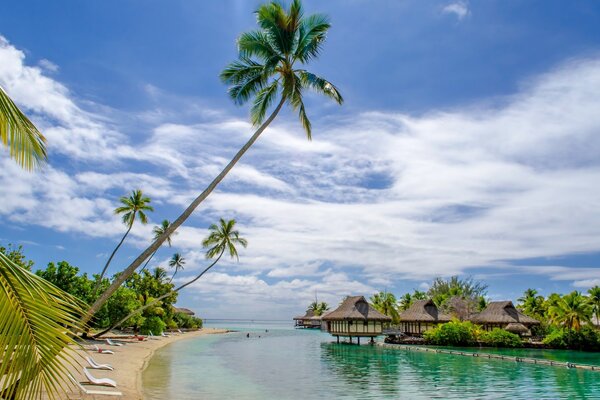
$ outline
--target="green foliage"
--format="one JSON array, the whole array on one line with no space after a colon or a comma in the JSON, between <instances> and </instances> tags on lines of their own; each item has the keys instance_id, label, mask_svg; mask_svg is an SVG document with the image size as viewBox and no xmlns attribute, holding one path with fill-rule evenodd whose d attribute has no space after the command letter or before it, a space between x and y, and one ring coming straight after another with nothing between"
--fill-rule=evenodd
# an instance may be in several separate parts
<instances>
[{"instance_id":1,"label":"green foliage","mask_svg":"<svg viewBox=\"0 0 600 400\"><path fill-rule=\"evenodd\" d=\"M522 339L517 335L500 328L494 328L493 330L480 333L479 337L479 341L488 346L513 348L516 347L522 347L523 345Z\"/></svg>"},{"instance_id":2,"label":"green foliage","mask_svg":"<svg viewBox=\"0 0 600 400\"><path fill-rule=\"evenodd\" d=\"M137 294L131 289L124 287L120 287L115 293L107 302L108 323L107 326L110 326L116 323L133 311L141 306L141 302L139 299ZM135 315L122 324L125 327L133 326L136 327L142 324L144 318L140 315Z\"/></svg>"},{"instance_id":3,"label":"green foliage","mask_svg":"<svg viewBox=\"0 0 600 400\"><path fill-rule=\"evenodd\" d=\"M386 291L382 291L373 295L370 299L371 303L375 309L379 311L383 314L388 316L392 318L392 324L396 324L400 321L397 306L397 300L393 294Z\"/></svg>"},{"instance_id":4,"label":"green foliage","mask_svg":"<svg viewBox=\"0 0 600 400\"><path fill-rule=\"evenodd\" d=\"M444 309L447 303L451 298L456 297L460 298L472 303L472 308L476 310L480 297L484 297L487 293L487 284L469 277L469 278L462 279L457 276L454 276L446 280L438 277L433 282L428 290L427 294L435 303L438 307Z\"/></svg>"},{"instance_id":5,"label":"green foliage","mask_svg":"<svg viewBox=\"0 0 600 400\"><path fill-rule=\"evenodd\" d=\"M466 321L462 322L454 319L453 321L443 324L438 325L437 327L427 331L423 335L425 339L429 344L451 346L465 346L470 345L476 342L477 334L477 327L470 322Z\"/></svg>"},{"instance_id":6,"label":"green foliage","mask_svg":"<svg viewBox=\"0 0 600 400\"><path fill-rule=\"evenodd\" d=\"M30 271L34 264L33 260L27 260L23 252L23 248L22 244L17 247L9 243L7 247L0 246L0 253L4 254L7 258L17 265L25 269Z\"/></svg>"},{"instance_id":7,"label":"green foliage","mask_svg":"<svg viewBox=\"0 0 600 400\"><path fill-rule=\"evenodd\" d=\"M195 329L202 328L203 324L202 319L195 317L182 313L177 312L173 314L173 321L175 321L178 327L182 329Z\"/></svg>"},{"instance_id":8,"label":"green foliage","mask_svg":"<svg viewBox=\"0 0 600 400\"><path fill-rule=\"evenodd\" d=\"M596 329L588 325L584 326L578 331L561 328L554 329L551 333L544 338L543 343L553 348L590 351L600 351L600 335Z\"/></svg>"},{"instance_id":9,"label":"green foliage","mask_svg":"<svg viewBox=\"0 0 600 400\"><path fill-rule=\"evenodd\" d=\"M153 317L146 318L142 324L140 328L140 332L146 335L151 332L155 335L160 335L165 330L166 324L160 317L156 316L151 316Z\"/></svg>"},{"instance_id":10,"label":"green foliage","mask_svg":"<svg viewBox=\"0 0 600 400\"><path fill-rule=\"evenodd\" d=\"M325 302L318 302L315 298L315 301L311 303L311 304L308 309L313 311L314 315L319 316L321 316L325 311L329 310L329 305Z\"/></svg>"},{"instance_id":11,"label":"green foliage","mask_svg":"<svg viewBox=\"0 0 600 400\"><path fill-rule=\"evenodd\" d=\"M564 326L566 329L579 331L584 323L591 324L592 311L592 307L588 299L583 296L580 292L574 291L569 294L563 296L556 300L556 302L548 308L548 314L552 323L560 326Z\"/></svg>"},{"instance_id":12,"label":"green foliage","mask_svg":"<svg viewBox=\"0 0 600 400\"><path fill-rule=\"evenodd\" d=\"M597 323L600 324L600 286L596 285L588 290L588 302L590 305L593 313L594 313L596 320Z\"/></svg>"}]
</instances>

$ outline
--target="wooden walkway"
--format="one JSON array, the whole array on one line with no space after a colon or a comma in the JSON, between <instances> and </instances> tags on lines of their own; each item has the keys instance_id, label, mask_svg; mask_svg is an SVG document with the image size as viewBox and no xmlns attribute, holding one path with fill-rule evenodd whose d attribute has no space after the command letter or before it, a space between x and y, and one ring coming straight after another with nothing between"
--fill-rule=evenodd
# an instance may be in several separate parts
<instances>
[{"instance_id":1,"label":"wooden walkway","mask_svg":"<svg viewBox=\"0 0 600 400\"><path fill-rule=\"evenodd\" d=\"M600 366L596 365L581 364L537 358L513 356L489 353L461 351L455 350L431 348L427 347L408 345L381 343L378 342L377 345L385 348L402 350L446 354L473 357L493 359L516 362L549 366L596 371L600 372Z\"/></svg>"}]
</instances>

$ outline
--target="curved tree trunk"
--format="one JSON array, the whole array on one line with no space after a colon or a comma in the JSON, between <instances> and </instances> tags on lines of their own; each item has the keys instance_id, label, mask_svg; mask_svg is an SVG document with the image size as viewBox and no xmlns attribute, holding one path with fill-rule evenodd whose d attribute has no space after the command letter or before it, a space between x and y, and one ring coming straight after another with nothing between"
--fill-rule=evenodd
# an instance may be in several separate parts
<instances>
[{"instance_id":1,"label":"curved tree trunk","mask_svg":"<svg viewBox=\"0 0 600 400\"><path fill-rule=\"evenodd\" d=\"M164 232L117 277L88 310L86 314L82 317L82 322L86 324L100 308L112 295L121 285L124 281L130 277L133 273L141 264L145 260L155 251L159 248L166 239L180 226L186 221L198 206L218 185L269 125L275 118L285 103L286 98L283 96L278 105L266 121L261 125L247 142L236 154L223 170L209 185Z\"/></svg>"},{"instance_id":2,"label":"curved tree trunk","mask_svg":"<svg viewBox=\"0 0 600 400\"><path fill-rule=\"evenodd\" d=\"M159 250L155 250L150 256L144 265L140 270L138 273L142 274L141 273L147 266L151 260L157 252Z\"/></svg>"},{"instance_id":3,"label":"curved tree trunk","mask_svg":"<svg viewBox=\"0 0 600 400\"><path fill-rule=\"evenodd\" d=\"M131 223L130 223L128 228L121 240L113 251L106 263L100 275L100 277L97 283L96 284L94 291L94 295L95 295L99 288L101 284L103 278L108 268L111 261L118 250L131 230L133 225L133 221L135 220L135 215Z\"/></svg>"},{"instance_id":4,"label":"curved tree trunk","mask_svg":"<svg viewBox=\"0 0 600 400\"><path fill-rule=\"evenodd\" d=\"M161 296L149 303L135 310L125 317L119 321L108 328L100 332L93 336L94 338L98 338L111 330L121 325L134 316L142 312L148 308L156 304L165 298L173 294L178 292L196 281L201 277L209 270L219 261L223 254L225 249L223 249L215 261L201 272L198 276L166 294Z\"/></svg>"}]
</instances>

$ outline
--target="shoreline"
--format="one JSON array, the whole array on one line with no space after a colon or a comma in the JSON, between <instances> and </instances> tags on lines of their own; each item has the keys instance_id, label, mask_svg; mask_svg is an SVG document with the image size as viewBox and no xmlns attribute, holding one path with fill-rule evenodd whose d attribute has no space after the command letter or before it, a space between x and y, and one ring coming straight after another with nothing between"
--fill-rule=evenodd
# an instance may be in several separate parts
<instances>
[{"instance_id":1,"label":"shoreline","mask_svg":"<svg viewBox=\"0 0 600 400\"><path fill-rule=\"evenodd\" d=\"M143 341L131 339L115 339L115 341L123 343L123 346L110 346L105 343L97 344L101 349L114 351L114 354L103 354L93 350L83 351L76 351L81 366L77 370L70 368L72 374L78 381L83 382L87 381L82 372L82 367L88 365L84 357L91 356L98 364L109 364L114 367L113 371L94 369L89 370L95 378L109 378L117 382L117 388L111 388L82 384L88 390L96 390L117 391L122 393L122 399L143 400L142 374L147 367L156 350L178 341L200 337L207 335L229 333L228 329L204 328L197 331L186 332L181 334L172 334L168 337L153 337ZM76 388L72 388L67 394L69 399L104 399L108 396L83 395Z\"/></svg>"}]
</instances>

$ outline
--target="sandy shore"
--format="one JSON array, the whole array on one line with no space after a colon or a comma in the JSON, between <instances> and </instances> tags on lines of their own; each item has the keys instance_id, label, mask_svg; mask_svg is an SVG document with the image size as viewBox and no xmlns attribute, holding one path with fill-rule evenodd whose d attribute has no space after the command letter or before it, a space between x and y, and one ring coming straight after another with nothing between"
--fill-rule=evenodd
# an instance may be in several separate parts
<instances>
[{"instance_id":1,"label":"sandy shore","mask_svg":"<svg viewBox=\"0 0 600 400\"><path fill-rule=\"evenodd\" d=\"M104 354L93 351L77 351L81 356L81 366L88 364L83 358L89 354L98 364L109 364L114 367L114 371L100 370L90 370L95 378L109 378L117 382L117 388L87 385L82 385L89 390L116 391L122 392L122 397L118 397L102 395L86 395L78 391L68 392L68 399L98 399L117 398L137 400L143 399L142 384L142 373L153 354L158 349L176 341L188 339L210 334L226 333L228 330L205 328L197 331L157 338L150 338L144 341L128 339L119 341L124 346L110 346L103 343L100 348L113 351L115 354ZM72 368L72 374L80 382L87 382L81 368Z\"/></svg>"}]
</instances>

